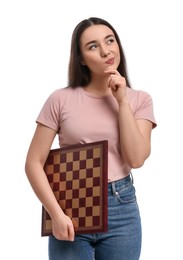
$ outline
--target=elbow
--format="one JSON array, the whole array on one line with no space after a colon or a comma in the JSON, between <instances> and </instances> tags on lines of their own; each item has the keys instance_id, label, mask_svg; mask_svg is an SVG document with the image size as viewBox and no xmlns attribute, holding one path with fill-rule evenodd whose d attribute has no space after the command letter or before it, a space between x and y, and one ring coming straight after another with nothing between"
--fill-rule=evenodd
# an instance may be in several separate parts
<instances>
[{"instance_id":1,"label":"elbow","mask_svg":"<svg viewBox=\"0 0 183 260\"><path fill-rule=\"evenodd\" d=\"M147 158L149 157L150 153L145 154L147 155L140 157L142 158L137 158L137 156L134 158L128 159L127 162L130 167L134 169L135 169L139 168L143 166Z\"/></svg>"},{"instance_id":2,"label":"elbow","mask_svg":"<svg viewBox=\"0 0 183 260\"><path fill-rule=\"evenodd\" d=\"M145 161L144 160L142 161L138 160L140 161L136 160L135 160L128 162L128 163L131 168L135 169L139 168L143 166Z\"/></svg>"}]
</instances>

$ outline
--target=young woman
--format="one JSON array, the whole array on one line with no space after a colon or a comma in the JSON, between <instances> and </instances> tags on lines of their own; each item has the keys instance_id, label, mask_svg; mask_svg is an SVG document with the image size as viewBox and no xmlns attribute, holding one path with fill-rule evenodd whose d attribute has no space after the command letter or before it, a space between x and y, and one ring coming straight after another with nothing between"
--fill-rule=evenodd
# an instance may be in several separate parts
<instances>
[{"instance_id":1,"label":"young woman","mask_svg":"<svg viewBox=\"0 0 183 260\"><path fill-rule=\"evenodd\" d=\"M152 97L146 92L132 89L128 78L125 59L119 36L113 27L103 19L93 17L82 21L74 29L72 37L70 59L68 74L68 86L54 91L48 98L42 108L36 121L37 127L28 151L25 167L26 174L35 193L51 217L52 223L53 236L49 236L49 260L61 259L68 260L108 260L136 260L140 258L141 244L141 221L133 183L131 176L131 169L141 167L149 156L151 151L151 131L156 125L153 110ZM87 143L107 139L108 143L108 232L103 233L75 235L74 229L71 219L65 214L58 204L47 180L44 170L44 164L56 135L58 135L60 147L81 143Z\"/></svg>"}]
</instances>

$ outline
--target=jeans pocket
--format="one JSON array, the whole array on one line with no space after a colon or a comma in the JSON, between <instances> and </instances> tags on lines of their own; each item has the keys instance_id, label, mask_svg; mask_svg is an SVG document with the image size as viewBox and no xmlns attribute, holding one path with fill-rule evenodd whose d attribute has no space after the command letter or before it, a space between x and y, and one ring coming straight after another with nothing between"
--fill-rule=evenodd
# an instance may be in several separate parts
<instances>
[{"instance_id":1,"label":"jeans pocket","mask_svg":"<svg viewBox=\"0 0 183 260\"><path fill-rule=\"evenodd\" d=\"M129 185L124 188L123 188L117 192L116 193L116 197L118 201L122 204L135 203L136 201L135 187L134 187L132 183L129 184Z\"/></svg>"}]
</instances>

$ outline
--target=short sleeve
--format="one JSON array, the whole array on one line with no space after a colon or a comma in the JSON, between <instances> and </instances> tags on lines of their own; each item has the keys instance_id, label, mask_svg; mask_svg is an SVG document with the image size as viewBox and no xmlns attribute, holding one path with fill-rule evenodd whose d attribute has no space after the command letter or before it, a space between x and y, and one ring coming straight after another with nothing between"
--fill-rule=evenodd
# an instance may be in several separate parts
<instances>
[{"instance_id":1,"label":"short sleeve","mask_svg":"<svg viewBox=\"0 0 183 260\"><path fill-rule=\"evenodd\" d=\"M59 129L59 121L60 115L59 117L60 112L60 108L58 96L57 90L50 95L44 104L36 120L37 123L40 123L44 125L57 131L58 133Z\"/></svg>"},{"instance_id":2,"label":"short sleeve","mask_svg":"<svg viewBox=\"0 0 183 260\"><path fill-rule=\"evenodd\" d=\"M139 91L138 95L136 111L135 112L135 119L145 119L150 121L153 123L153 127L154 129L157 125L157 123L155 119L153 107L153 102L152 98L147 92L143 91Z\"/></svg>"}]
</instances>

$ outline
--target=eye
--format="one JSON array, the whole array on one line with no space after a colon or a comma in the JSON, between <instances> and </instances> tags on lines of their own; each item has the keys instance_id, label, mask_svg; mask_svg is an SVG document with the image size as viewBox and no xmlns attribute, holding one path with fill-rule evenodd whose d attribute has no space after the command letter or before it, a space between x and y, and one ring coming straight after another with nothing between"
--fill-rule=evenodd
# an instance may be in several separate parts
<instances>
[{"instance_id":1,"label":"eye","mask_svg":"<svg viewBox=\"0 0 183 260\"><path fill-rule=\"evenodd\" d=\"M116 40L113 38L109 38L107 42L109 44L114 42Z\"/></svg>"},{"instance_id":2,"label":"eye","mask_svg":"<svg viewBox=\"0 0 183 260\"><path fill-rule=\"evenodd\" d=\"M89 50L92 50L97 48L97 45L95 44L93 44L89 46Z\"/></svg>"}]
</instances>

